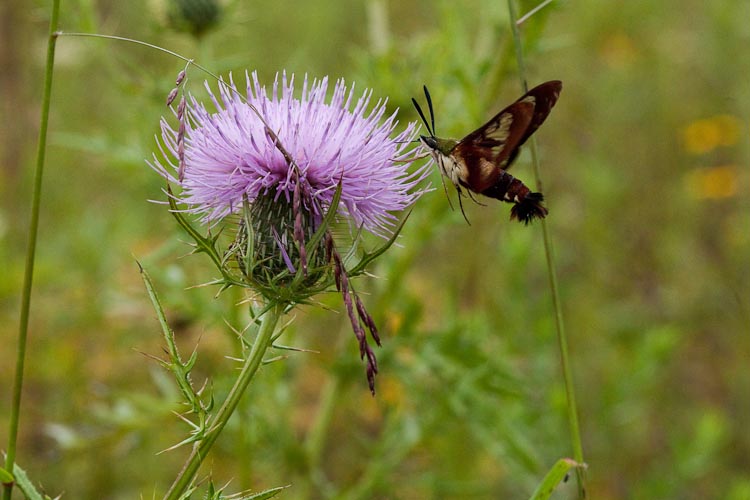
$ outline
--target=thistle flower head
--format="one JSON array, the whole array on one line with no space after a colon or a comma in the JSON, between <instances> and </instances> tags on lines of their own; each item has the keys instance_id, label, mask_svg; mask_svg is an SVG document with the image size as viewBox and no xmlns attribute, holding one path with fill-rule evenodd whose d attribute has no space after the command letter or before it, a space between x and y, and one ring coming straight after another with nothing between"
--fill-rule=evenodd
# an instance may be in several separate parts
<instances>
[{"instance_id":1,"label":"thistle flower head","mask_svg":"<svg viewBox=\"0 0 750 500\"><path fill-rule=\"evenodd\" d=\"M178 199L205 222L211 223L241 210L245 199L252 203L267 194L291 204L297 181L313 202L308 208L318 216L329 207L339 182L342 186L338 213L346 215L353 223L381 236L388 236L398 223L397 214L412 204L423 192L415 187L430 172L424 168L411 173L407 169L412 152L408 144L416 135L415 123L410 123L404 131L391 138L397 125L395 113L385 118L386 102L379 100L368 112L372 91L366 91L356 101L353 86L349 91L341 79L334 86L332 97L327 100L328 78L311 82L305 77L299 98L294 97L294 77L277 78L269 95L254 73L247 80L245 96L240 95L231 79L229 85L221 85L217 96L208 89L216 111L210 111L193 97L189 96L184 144L184 176L181 183L177 180L178 132L163 118L161 125L162 136L166 148L163 161L155 157L151 165L171 182L183 186ZM297 166L292 165L277 145L282 145ZM253 108L263 117L265 125Z\"/></svg>"},{"instance_id":2,"label":"thistle flower head","mask_svg":"<svg viewBox=\"0 0 750 500\"><path fill-rule=\"evenodd\" d=\"M429 174L428 163L410 173L409 166L416 156L410 145L417 132L414 122L397 134L396 113L386 116L386 101L379 100L371 107L372 91L366 91L359 97L340 80L335 84L331 97L327 98L328 78L311 82L305 76L299 97L294 97L294 77L277 77L269 94L254 74L246 76L247 86L243 96L230 78L229 85L222 82L217 95L207 86L214 110L209 110L194 97L181 98L176 113L179 127L173 128L165 118L161 121L162 159L154 156L150 166L182 190L174 196L170 191L172 209L180 205L211 227L232 214L240 214L234 241L223 254L215 249L216 239L191 233L200 248L210 254L221 270L227 285L235 283L225 263L230 261L240 264L241 280L270 300L292 305L333 284L342 295L359 345L361 358L366 361L368 379L372 392L378 363L365 335L366 329L376 343L380 342L374 322L356 293L349 278L362 273L369 262L392 244L400 229L398 213L411 206L425 190L419 183ZM353 224L387 240L379 250L365 254L359 263L348 269L327 226L336 215L349 220ZM173 90L168 99L169 104L177 97ZM190 226L176 214L184 227Z\"/></svg>"}]
</instances>

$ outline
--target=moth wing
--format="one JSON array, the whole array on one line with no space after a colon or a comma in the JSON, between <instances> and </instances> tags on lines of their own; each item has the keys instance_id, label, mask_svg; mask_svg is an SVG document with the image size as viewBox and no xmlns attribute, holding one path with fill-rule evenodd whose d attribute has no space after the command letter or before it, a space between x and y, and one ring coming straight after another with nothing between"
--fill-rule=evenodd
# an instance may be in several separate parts
<instances>
[{"instance_id":1,"label":"moth wing","mask_svg":"<svg viewBox=\"0 0 750 500\"><path fill-rule=\"evenodd\" d=\"M468 171L469 178L467 184L476 192L481 192L495 184L500 174L509 164L509 160L525 138L526 132L532 121L534 112L534 103L517 101L501 111L481 127L468 135L454 147L452 154L465 163Z\"/></svg>"},{"instance_id":2,"label":"moth wing","mask_svg":"<svg viewBox=\"0 0 750 500\"><path fill-rule=\"evenodd\" d=\"M562 81L553 80L541 84L533 88L516 101L519 102L531 102L534 106L533 116L521 139L514 149L510 152L505 168L508 168L513 162L518 153L519 149L527 140L542 124L547 118L558 99L562 88Z\"/></svg>"},{"instance_id":3,"label":"moth wing","mask_svg":"<svg viewBox=\"0 0 750 500\"><path fill-rule=\"evenodd\" d=\"M555 80L543 83L533 88L492 118L484 125L468 135L456 145L452 153L465 162L469 175L468 183L475 191L480 192L494 184L499 176L500 170L505 170L510 167L517 156L521 147L546 119L557 101L562 88L562 82Z\"/></svg>"}]
</instances>

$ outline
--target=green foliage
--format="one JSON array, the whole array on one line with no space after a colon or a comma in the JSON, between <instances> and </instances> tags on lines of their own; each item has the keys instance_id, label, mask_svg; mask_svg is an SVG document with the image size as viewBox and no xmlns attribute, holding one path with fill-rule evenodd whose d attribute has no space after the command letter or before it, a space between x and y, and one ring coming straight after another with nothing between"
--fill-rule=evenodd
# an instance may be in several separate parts
<instances>
[{"instance_id":1,"label":"green foliage","mask_svg":"<svg viewBox=\"0 0 750 500\"><path fill-rule=\"evenodd\" d=\"M169 359L156 358L159 363L166 369L171 372L187 407L187 413L196 415L198 422L194 422L181 415L181 419L191 426L190 436L167 450L171 450L180 446L204 439L207 429L207 425L210 413L214 406L214 401L212 396L205 402L203 396L204 386L198 390L194 388L191 378L191 372L195 366L197 359L197 350L194 350L189 359L184 363L178 349L174 332L168 324L165 314L148 273L138 264L148 294L160 323L167 348Z\"/></svg>"},{"instance_id":2,"label":"green foliage","mask_svg":"<svg viewBox=\"0 0 750 500\"><path fill-rule=\"evenodd\" d=\"M545 500L549 499L555 489L561 481L567 480L569 473L577 467L583 467L570 459L559 459L544 478L537 489L532 496L530 500Z\"/></svg>"},{"instance_id":3,"label":"green foliage","mask_svg":"<svg viewBox=\"0 0 750 500\"><path fill-rule=\"evenodd\" d=\"M245 492L228 495L228 496L223 493L224 488L216 488L211 481L206 492L202 498L205 500L267 500L275 497L289 486L276 487L256 493ZM191 497L189 495L184 498L187 500Z\"/></svg>"},{"instance_id":4,"label":"green foliage","mask_svg":"<svg viewBox=\"0 0 750 500\"><path fill-rule=\"evenodd\" d=\"M16 464L14 464L13 480L18 488L27 500L53 500L50 496L39 492L27 475L26 471L24 470ZM61 497L56 497L54 500L57 500ZM4 479L3 482L7 482Z\"/></svg>"}]
</instances>

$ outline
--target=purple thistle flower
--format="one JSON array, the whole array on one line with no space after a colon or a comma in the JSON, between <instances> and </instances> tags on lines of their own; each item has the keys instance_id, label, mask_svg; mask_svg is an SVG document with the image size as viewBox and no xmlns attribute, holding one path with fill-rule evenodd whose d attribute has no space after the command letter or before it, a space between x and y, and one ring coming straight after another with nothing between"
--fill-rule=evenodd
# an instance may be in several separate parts
<instances>
[{"instance_id":1,"label":"purple thistle flower","mask_svg":"<svg viewBox=\"0 0 750 500\"><path fill-rule=\"evenodd\" d=\"M327 210L340 181L342 189L338 212L349 217L355 225L383 237L390 235L398 221L396 214L413 204L424 191L416 186L430 173L427 164L411 173L407 170L414 156L408 142L416 137L416 123L409 123L403 132L391 137L397 125L396 112L384 119L386 101L379 100L368 113L372 91L365 91L353 107L354 89L347 90L343 80L336 82L331 99L327 101L328 79L316 80L310 84L305 76L300 98L293 97L294 77L276 77L270 97L253 72L252 77L247 75L246 101L237 91L230 76L230 86L221 84L218 97L207 87L216 111L212 112L190 95L186 114L188 123L184 135L184 169L181 180L173 174L179 171L180 133L162 119L163 160L154 156L150 166L171 182L183 186L177 200L188 207L186 211L198 214L203 222L210 224L242 209L245 196L251 204L260 197L271 195L291 203L297 178L314 202L306 208L321 218L320 209ZM298 167L298 175L275 144L273 137L248 103L255 107Z\"/></svg>"},{"instance_id":2,"label":"purple thistle flower","mask_svg":"<svg viewBox=\"0 0 750 500\"><path fill-rule=\"evenodd\" d=\"M349 276L327 224L329 211L347 217L352 223L388 240L382 249L391 245L400 226L397 214L412 205L427 189L418 185L430 173L429 162L409 173L408 167L415 159L415 149L408 145L416 136L416 123L409 123L403 132L396 133L396 112L385 117L385 101L379 100L368 112L372 91L365 91L352 107L355 98L353 87L348 91L342 79L336 83L331 98L327 100L328 78L309 83L305 77L299 99L294 97L294 78L276 77L270 97L253 72L247 79L246 97L240 96L230 76L230 85L221 84L218 97L206 86L216 111L211 112L193 97L181 98L176 112L177 130L161 119L162 159L156 157L148 164L170 182L183 188L172 200L187 207L182 211L195 214L206 224L214 224L231 215L242 213L233 243L219 260L224 277L231 275L224 266L232 261L241 268L243 283L255 289L270 300L294 305L333 284L340 291L366 367L367 381L374 395L377 370L376 356L367 339L365 327L379 346L380 342L376 325L350 283ZM201 244L218 256L212 238L199 238ZM362 274L366 262L361 266L356 272ZM338 195L338 206L330 206ZM173 91L169 103L178 95Z\"/></svg>"}]
</instances>

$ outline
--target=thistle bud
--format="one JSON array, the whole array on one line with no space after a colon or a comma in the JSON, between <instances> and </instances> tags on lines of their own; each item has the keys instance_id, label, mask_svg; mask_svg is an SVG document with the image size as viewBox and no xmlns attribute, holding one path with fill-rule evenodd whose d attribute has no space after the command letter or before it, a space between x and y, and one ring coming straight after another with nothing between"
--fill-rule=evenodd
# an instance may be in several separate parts
<instances>
[{"instance_id":1,"label":"thistle bud","mask_svg":"<svg viewBox=\"0 0 750 500\"><path fill-rule=\"evenodd\" d=\"M221 6L219 2L215 0L169 0L168 17L169 24L178 31L188 32L195 37L199 38L218 23L221 13Z\"/></svg>"}]
</instances>

